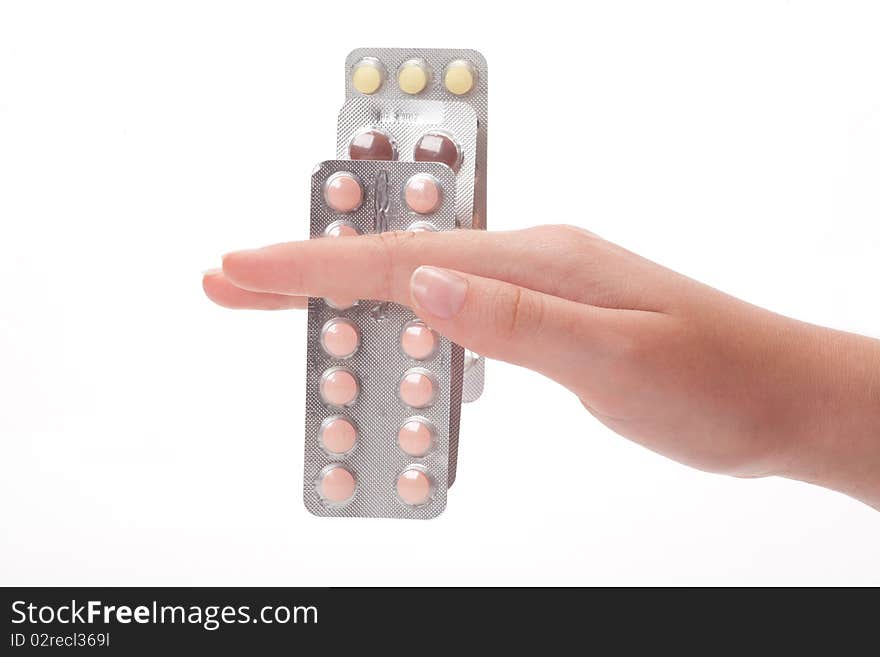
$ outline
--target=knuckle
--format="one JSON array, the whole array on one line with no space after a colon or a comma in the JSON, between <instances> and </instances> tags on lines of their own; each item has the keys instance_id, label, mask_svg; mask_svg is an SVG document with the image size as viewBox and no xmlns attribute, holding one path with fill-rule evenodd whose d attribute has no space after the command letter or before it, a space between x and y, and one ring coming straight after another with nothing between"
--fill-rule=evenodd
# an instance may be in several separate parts
<instances>
[{"instance_id":1,"label":"knuckle","mask_svg":"<svg viewBox=\"0 0 880 657\"><path fill-rule=\"evenodd\" d=\"M584 244L595 242L599 238L596 234L578 226L567 224L560 224L553 227L557 237L571 243Z\"/></svg>"},{"instance_id":2,"label":"knuckle","mask_svg":"<svg viewBox=\"0 0 880 657\"><path fill-rule=\"evenodd\" d=\"M400 231L391 231L377 234L376 239L381 255L383 283L381 288L385 299L397 298L395 287L396 274L403 250L408 247L415 235L411 233Z\"/></svg>"},{"instance_id":3,"label":"knuckle","mask_svg":"<svg viewBox=\"0 0 880 657\"><path fill-rule=\"evenodd\" d=\"M495 325L499 337L504 340L528 338L538 332L543 321L544 308L539 296L531 294L519 287L512 286L503 286L497 291L495 306Z\"/></svg>"},{"instance_id":4,"label":"knuckle","mask_svg":"<svg viewBox=\"0 0 880 657\"><path fill-rule=\"evenodd\" d=\"M557 224L546 224L537 226L527 229L527 232L532 236L543 240L554 239L558 234L561 226Z\"/></svg>"},{"instance_id":5,"label":"knuckle","mask_svg":"<svg viewBox=\"0 0 880 657\"><path fill-rule=\"evenodd\" d=\"M549 224L528 229L530 236L538 242L549 246L579 249L586 248L602 239L595 234L578 226L568 224Z\"/></svg>"},{"instance_id":6,"label":"knuckle","mask_svg":"<svg viewBox=\"0 0 880 657\"><path fill-rule=\"evenodd\" d=\"M413 233L409 233L401 231L387 231L389 232L377 233L376 238L382 246L386 253L390 257L394 257L401 248L413 237Z\"/></svg>"}]
</instances>

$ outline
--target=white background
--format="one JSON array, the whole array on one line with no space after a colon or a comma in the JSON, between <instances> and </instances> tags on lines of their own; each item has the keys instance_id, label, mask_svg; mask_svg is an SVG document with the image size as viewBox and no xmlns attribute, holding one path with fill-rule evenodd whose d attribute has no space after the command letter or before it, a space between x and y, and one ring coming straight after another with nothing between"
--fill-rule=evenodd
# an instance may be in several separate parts
<instances>
[{"instance_id":1,"label":"white background","mask_svg":"<svg viewBox=\"0 0 880 657\"><path fill-rule=\"evenodd\" d=\"M743 481L692 471L617 437L594 421L568 392L527 371L493 361L484 398L464 409L459 477L445 513L435 521L331 520L310 517L301 502L305 314L234 312L214 307L201 294L200 270L218 265L222 252L306 236L310 170L334 152L336 113L343 100L343 57L360 45L475 46L487 55L491 69L490 227L503 230L547 222L572 222L735 295L801 319L879 336L880 193L880 13L872 3L504 3L383 3L4 2L0 7L0 569L1 584L341 585L374 584L880 584L880 513L841 495L786 480ZM560 494L549 495L545 477L564 473ZM580 180L577 195L563 192L566 175Z\"/></svg>"}]
</instances>

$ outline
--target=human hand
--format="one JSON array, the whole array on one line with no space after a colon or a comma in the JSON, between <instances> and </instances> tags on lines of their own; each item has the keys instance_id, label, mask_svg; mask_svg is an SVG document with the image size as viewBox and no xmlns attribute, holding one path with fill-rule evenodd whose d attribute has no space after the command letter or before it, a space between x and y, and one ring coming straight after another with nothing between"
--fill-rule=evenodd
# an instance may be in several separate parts
<instances>
[{"instance_id":1,"label":"human hand","mask_svg":"<svg viewBox=\"0 0 880 657\"><path fill-rule=\"evenodd\" d=\"M389 233L294 242L226 255L221 269L206 273L203 283L206 294L225 307L266 309L305 308L308 297L380 299L407 305L424 321L451 340L478 353L533 369L569 388L595 417L618 433L664 455L700 469L744 477L782 475L841 490L880 509L880 341L802 323L747 304L647 260L582 229L569 226L544 226L515 232Z\"/></svg>"}]
</instances>

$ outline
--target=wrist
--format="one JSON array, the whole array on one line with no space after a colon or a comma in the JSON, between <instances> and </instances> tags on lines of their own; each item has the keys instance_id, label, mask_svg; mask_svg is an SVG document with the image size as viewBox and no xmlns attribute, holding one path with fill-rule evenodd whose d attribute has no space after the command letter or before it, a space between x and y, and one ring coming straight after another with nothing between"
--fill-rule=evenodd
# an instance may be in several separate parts
<instances>
[{"instance_id":1,"label":"wrist","mask_svg":"<svg viewBox=\"0 0 880 657\"><path fill-rule=\"evenodd\" d=\"M794 351L796 360L801 362L790 379L797 397L785 420L787 436L784 456L779 465L778 474L840 491L880 509L880 341L856 335L809 325L801 324L799 348Z\"/></svg>"}]
</instances>

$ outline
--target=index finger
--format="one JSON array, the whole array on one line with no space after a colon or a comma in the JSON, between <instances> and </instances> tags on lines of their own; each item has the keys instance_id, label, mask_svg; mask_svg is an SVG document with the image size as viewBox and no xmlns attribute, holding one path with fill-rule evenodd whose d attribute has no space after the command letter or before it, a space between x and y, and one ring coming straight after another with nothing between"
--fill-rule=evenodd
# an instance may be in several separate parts
<instances>
[{"instance_id":1,"label":"index finger","mask_svg":"<svg viewBox=\"0 0 880 657\"><path fill-rule=\"evenodd\" d=\"M405 304L409 302L409 280L414 270L421 265L444 267L502 280L557 296L573 298L575 293L583 294L583 282L571 281L570 270L564 271L556 248L542 248L535 229L521 231L495 232L464 230L437 233L427 232L390 232L363 236L327 238L285 243L254 250L240 251L226 255L223 260L223 274L236 286L253 291L317 297L351 297L387 300Z\"/></svg>"}]
</instances>

